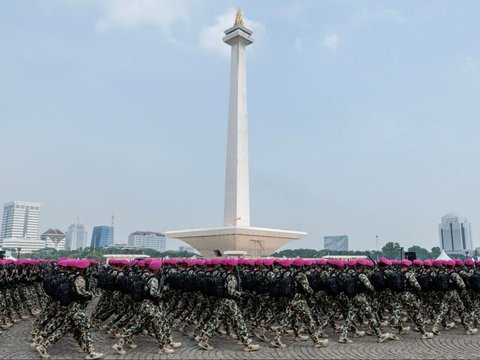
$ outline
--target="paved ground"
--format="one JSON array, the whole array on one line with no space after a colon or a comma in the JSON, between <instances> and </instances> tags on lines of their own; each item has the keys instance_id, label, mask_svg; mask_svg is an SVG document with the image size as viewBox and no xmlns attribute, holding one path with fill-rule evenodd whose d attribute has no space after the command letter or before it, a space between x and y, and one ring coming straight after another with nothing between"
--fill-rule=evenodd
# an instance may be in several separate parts
<instances>
[{"instance_id":1,"label":"paved ground","mask_svg":"<svg viewBox=\"0 0 480 360\"><path fill-rule=\"evenodd\" d=\"M354 344L346 345L337 343L338 336L331 335L329 347L320 349L313 348L311 341L299 343L293 341L292 335L284 338L288 346L286 349L276 349L267 344L261 343L261 349L253 353L246 353L233 340L222 337L215 337L211 343L216 349L210 351L205 351L198 348L193 340L177 332L173 332L175 340L184 342L184 346L176 351L173 355L161 357L156 353L157 349L153 338L142 336L135 338L139 348L133 350L129 349L126 355L118 356L110 349L115 340L107 336L104 332L94 331L93 338L96 349L104 353L106 359L157 359L161 358L176 359L470 359L475 358L480 359L480 335L470 336L464 335L463 327L445 332L431 340L421 341L419 333L413 332L402 336L401 341L391 341L381 344L376 343L375 338L367 336L356 340ZM41 359L36 351L29 347L29 335L32 319L28 319L14 326L0 335L0 359ZM52 359L84 359L84 354L76 351L75 342L71 337L66 337L49 349L50 354Z\"/></svg>"}]
</instances>

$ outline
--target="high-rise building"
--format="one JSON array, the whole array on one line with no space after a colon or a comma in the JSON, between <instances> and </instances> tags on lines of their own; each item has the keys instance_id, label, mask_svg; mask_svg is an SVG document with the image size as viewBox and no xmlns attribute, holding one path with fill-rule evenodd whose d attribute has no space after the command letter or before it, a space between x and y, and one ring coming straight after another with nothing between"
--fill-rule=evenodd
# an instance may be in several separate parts
<instances>
[{"instance_id":1,"label":"high-rise building","mask_svg":"<svg viewBox=\"0 0 480 360\"><path fill-rule=\"evenodd\" d=\"M66 235L65 248L69 251L87 247L88 245L88 237L87 232L83 224L76 223L69 226L67 232L64 234Z\"/></svg>"},{"instance_id":2,"label":"high-rise building","mask_svg":"<svg viewBox=\"0 0 480 360\"><path fill-rule=\"evenodd\" d=\"M136 248L148 248L153 249L159 251L165 251L166 247L166 238L164 234L158 232L142 231L137 231L130 234L128 240L128 244Z\"/></svg>"},{"instance_id":3,"label":"high-rise building","mask_svg":"<svg viewBox=\"0 0 480 360\"><path fill-rule=\"evenodd\" d=\"M439 233L440 247L448 254L464 254L467 252L474 252L473 248L471 230L470 224L466 218L463 218L454 213L449 213L441 218L441 224L439 224Z\"/></svg>"},{"instance_id":4,"label":"high-rise building","mask_svg":"<svg viewBox=\"0 0 480 360\"><path fill-rule=\"evenodd\" d=\"M53 248L58 251L59 250L65 250L65 234L61 231L57 229L52 229L50 228L41 235L41 240L43 240L45 245L43 246L46 248Z\"/></svg>"},{"instance_id":5,"label":"high-rise building","mask_svg":"<svg viewBox=\"0 0 480 360\"><path fill-rule=\"evenodd\" d=\"M342 235L340 236L325 236L324 239L324 249L328 250L337 251L348 251L348 236L346 235Z\"/></svg>"},{"instance_id":6,"label":"high-rise building","mask_svg":"<svg viewBox=\"0 0 480 360\"><path fill-rule=\"evenodd\" d=\"M10 248L21 249L22 252L29 252L41 249L44 247L44 241L40 240L38 234L40 203L19 201L12 201L4 205L2 224L0 235L0 245L4 248Z\"/></svg>"},{"instance_id":7,"label":"high-rise building","mask_svg":"<svg viewBox=\"0 0 480 360\"><path fill-rule=\"evenodd\" d=\"M103 248L108 247L114 243L114 230L113 226L95 226L92 233L91 244L91 248Z\"/></svg>"},{"instance_id":8,"label":"high-rise building","mask_svg":"<svg viewBox=\"0 0 480 360\"><path fill-rule=\"evenodd\" d=\"M0 236L1 239L10 238L38 239L39 214L40 204L41 203L18 201L12 201L4 205L2 226Z\"/></svg>"}]
</instances>

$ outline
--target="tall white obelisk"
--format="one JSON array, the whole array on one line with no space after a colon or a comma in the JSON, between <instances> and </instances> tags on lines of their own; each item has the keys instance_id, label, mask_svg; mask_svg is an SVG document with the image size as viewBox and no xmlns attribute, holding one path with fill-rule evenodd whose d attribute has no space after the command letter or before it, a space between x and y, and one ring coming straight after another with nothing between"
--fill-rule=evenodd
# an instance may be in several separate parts
<instances>
[{"instance_id":1,"label":"tall white obelisk","mask_svg":"<svg viewBox=\"0 0 480 360\"><path fill-rule=\"evenodd\" d=\"M179 239L189 244L207 257L228 255L228 251L243 251L249 256L264 256L269 255L282 246L291 241L303 238L306 234L305 232L255 227L250 227L249 182L248 155L248 142L246 80L246 47L253 42L252 31L244 27L241 10L236 15L234 26L225 31L224 42L231 46L231 61L228 127L225 191L224 226L220 227L170 231L166 232L167 237Z\"/></svg>"},{"instance_id":2,"label":"tall white obelisk","mask_svg":"<svg viewBox=\"0 0 480 360\"><path fill-rule=\"evenodd\" d=\"M250 226L249 182L248 155L248 132L247 109L246 68L246 47L253 42L252 31L244 27L242 13L238 10L233 28L225 30L226 35L222 40L231 47L231 63L228 126L225 195L224 218L224 226Z\"/></svg>"}]
</instances>

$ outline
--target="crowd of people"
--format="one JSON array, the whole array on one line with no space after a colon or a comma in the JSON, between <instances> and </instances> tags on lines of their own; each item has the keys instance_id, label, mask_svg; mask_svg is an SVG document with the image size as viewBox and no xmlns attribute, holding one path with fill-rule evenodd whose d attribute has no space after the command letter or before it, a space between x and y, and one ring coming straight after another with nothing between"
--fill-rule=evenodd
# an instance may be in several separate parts
<instances>
[{"instance_id":1,"label":"crowd of people","mask_svg":"<svg viewBox=\"0 0 480 360\"><path fill-rule=\"evenodd\" d=\"M480 262L472 260L389 260L382 257L376 262L366 259L351 260L243 258L183 259L146 259L141 260L110 259L105 265L90 259L28 260L0 260L0 329L6 330L23 319L34 316L31 346L36 349L42 358L49 358L48 349L64 336L71 333L86 359L99 359L104 355L94 350L91 333L92 329L105 332L116 339L111 350L121 355L136 347L135 337L143 335L155 337L161 355L171 354L183 344L175 340L172 331L193 337L201 349L212 350L211 337L226 335L248 352L259 350L259 341L278 348L286 347L283 337L292 332L295 341L312 341L315 348L328 347L329 337L338 335L338 342L348 344L365 335L376 336L379 343L398 340L413 328L424 341L430 339L441 332L462 325L466 335L476 335L480 312ZM87 307L95 297L99 297L91 314L87 316Z\"/></svg>"}]
</instances>

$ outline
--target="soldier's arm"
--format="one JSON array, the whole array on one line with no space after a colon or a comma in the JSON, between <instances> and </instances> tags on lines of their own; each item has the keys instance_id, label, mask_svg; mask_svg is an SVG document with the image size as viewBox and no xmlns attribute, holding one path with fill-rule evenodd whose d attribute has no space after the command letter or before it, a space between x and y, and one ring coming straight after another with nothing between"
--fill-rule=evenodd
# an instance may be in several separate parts
<instances>
[{"instance_id":1,"label":"soldier's arm","mask_svg":"<svg viewBox=\"0 0 480 360\"><path fill-rule=\"evenodd\" d=\"M375 288L373 286L365 273L360 273L358 276L358 278L363 284L367 289L368 290L374 292L375 290Z\"/></svg>"},{"instance_id":2,"label":"soldier's arm","mask_svg":"<svg viewBox=\"0 0 480 360\"><path fill-rule=\"evenodd\" d=\"M241 295L241 293L240 292L236 290L237 286L238 283L236 278L233 274L229 274L228 276L227 274L226 282L227 292L229 296L234 297L240 297Z\"/></svg>"},{"instance_id":3,"label":"soldier's arm","mask_svg":"<svg viewBox=\"0 0 480 360\"><path fill-rule=\"evenodd\" d=\"M467 288L466 287L465 283L459 274L454 272L452 275L453 280L456 284L459 290L463 291Z\"/></svg>"},{"instance_id":4,"label":"soldier's arm","mask_svg":"<svg viewBox=\"0 0 480 360\"><path fill-rule=\"evenodd\" d=\"M160 296L160 292L158 279L156 277L152 277L148 282L149 290L149 295L154 298L159 298Z\"/></svg>"},{"instance_id":5,"label":"soldier's arm","mask_svg":"<svg viewBox=\"0 0 480 360\"><path fill-rule=\"evenodd\" d=\"M295 279L300 285L304 290L306 293L311 294L313 293L313 291L309 284L307 276L303 273L298 273L295 277Z\"/></svg>"},{"instance_id":6,"label":"soldier's arm","mask_svg":"<svg viewBox=\"0 0 480 360\"><path fill-rule=\"evenodd\" d=\"M417 291L422 291L421 286L418 282L414 273L410 271L409 270L406 274L406 276L407 280L412 287Z\"/></svg>"},{"instance_id":7,"label":"soldier's arm","mask_svg":"<svg viewBox=\"0 0 480 360\"><path fill-rule=\"evenodd\" d=\"M75 279L74 284L76 293L81 296L87 298L91 298L92 296L92 294L88 291L86 289L86 283L85 279L81 276L80 276Z\"/></svg>"}]
</instances>

